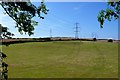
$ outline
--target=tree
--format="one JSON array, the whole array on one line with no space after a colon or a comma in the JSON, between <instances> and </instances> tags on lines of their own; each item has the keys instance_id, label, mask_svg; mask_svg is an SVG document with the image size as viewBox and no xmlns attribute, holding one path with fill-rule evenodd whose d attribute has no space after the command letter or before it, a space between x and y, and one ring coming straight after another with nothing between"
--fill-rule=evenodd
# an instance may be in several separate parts
<instances>
[{"instance_id":1,"label":"tree","mask_svg":"<svg viewBox=\"0 0 120 80\"><path fill-rule=\"evenodd\" d=\"M0 74L0 80L7 80L8 78L8 73L7 75L8 70L8 68L7 70L8 65L4 60L7 56L6 57L6 53L5 55L1 50L0 53L0 73L3 73L1 74L3 75ZM7 27L3 27L0 23L0 31L1 29L0 34L0 40L3 38L11 38L11 36L15 35L13 34L10 32L9 32ZM1 47L2 44L0 44ZM8 45L7 43L6 46ZM1 40L0 42L1 43Z\"/></svg>"},{"instance_id":2,"label":"tree","mask_svg":"<svg viewBox=\"0 0 120 80\"><path fill-rule=\"evenodd\" d=\"M10 32L9 32L7 27L3 27L0 23L1 34L0 32L1 38L2 38L6 39L4 38L10 39L13 35L14 37L14 34Z\"/></svg>"},{"instance_id":3,"label":"tree","mask_svg":"<svg viewBox=\"0 0 120 80\"><path fill-rule=\"evenodd\" d=\"M34 20L33 21L33 17L37 16L37 14L39 18L43 19L45 18L41 15L43 14L47 14L48 10L45 5L44 2L41 2L41 5L38 7L37 7L33 4L32 3L27 1L21 2L16 2L19 0L10 0L13 2L8 2L3 0L0 4L8 15L16 22L16 26L14 27L17 27L19 32L22 34L24 33L22 32L28 33L29 36L33 34L34 28L34 26L38 25L38 22Z\"/></svg>"},{"instance_id":4,"label":"tree","mask_svg":"<svg viewBox=\"0 0 120 80\"><path fill-rule=\"evenodd\" d=\"M46 13L50 10L46 9L45 3L44 5L44 2L41 2L41 5L38 7L37 7L33 4L32 3L27 1L21 2L16 2L19 0L2 0L2 2L0 4L2 6L6 13L7 14L16 22L16 26L14 27L17 27L19 32L22 34L24 33L22 32L28 33L29 36L33 34L34 26L38 25L38 22L34 20L33 21L33 16L34 18L37 14L39 18L43 19L45 18L41 15L44 14L48 14ZM8 69L7 71L8 64L7 64L2 60L7 57L4 53L0 51L0 58L2 65L2 75L0 74L0 79L3 80L7 80L8 78L8 74L7 76ZM0 39L5 38L11 38L11 36L15 35L10 32L8 32L8 28L7 27L3 27L0 23ZM0 72L1 72L1 66L0 68ZM12 1L13 2L8 2L8 1Z\"/></svg>"},{"instance_id":5,"label":"tree","mask_svg":"<svg viewBox=\"0 0 120 80\"><path fill-rule=\"evenodd\" d=\"M98 19L99 24L100 22L100 27L103 28L103 26L105 19L108 19L106 20L111 21L114 16L114 19L117 20L120 16L119 17L120 13L120 1L118 2L108 2L108 6L106 10L101 10L98 15L97 17Z\"/></svg>"}]
</instances>

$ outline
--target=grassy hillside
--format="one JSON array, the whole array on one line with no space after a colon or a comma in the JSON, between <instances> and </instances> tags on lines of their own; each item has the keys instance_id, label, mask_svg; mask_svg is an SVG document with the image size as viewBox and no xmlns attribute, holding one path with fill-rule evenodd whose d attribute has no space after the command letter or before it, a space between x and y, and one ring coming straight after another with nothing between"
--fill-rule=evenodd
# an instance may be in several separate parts
<instances>
[{"instance_id":1,"label":"grassy hillside","mask_svg":"<svg viewBox=\"0 0 120 80\"><path fill-rule=\"evenodd\" d=\"M118 45L115 43L94 42L90 42L70 41L63 41L59 42L35 42L16 44L10 45L9 47L3 46L3 50L7 55L8 56L6 60L6 61L9 65L9 77L12 78L100 78L117 77L118 71Z\"/></svg>"}]
</instances>

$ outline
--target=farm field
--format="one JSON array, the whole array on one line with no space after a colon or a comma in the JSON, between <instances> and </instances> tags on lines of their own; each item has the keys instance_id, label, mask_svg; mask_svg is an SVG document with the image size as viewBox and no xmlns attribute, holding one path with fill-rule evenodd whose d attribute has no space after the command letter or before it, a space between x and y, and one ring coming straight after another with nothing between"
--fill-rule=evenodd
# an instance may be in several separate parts
<instances>
[{"instance_id":1,"label":"farm field","mask_svg":"<svg viewBox=\"0 0 120 80\"><path fill-rule=\"evenodd\" d=\"M9 71L8 72L9 78L117 78L118 76L118 45L117 43L99 42L95 42L69 41L53 41L49 42L32 42L17 44L11 44L9 47L3 46L3 52L7 54L7 58L5 60L9 65L8 69Z\"/></svg>"}]
</instances>

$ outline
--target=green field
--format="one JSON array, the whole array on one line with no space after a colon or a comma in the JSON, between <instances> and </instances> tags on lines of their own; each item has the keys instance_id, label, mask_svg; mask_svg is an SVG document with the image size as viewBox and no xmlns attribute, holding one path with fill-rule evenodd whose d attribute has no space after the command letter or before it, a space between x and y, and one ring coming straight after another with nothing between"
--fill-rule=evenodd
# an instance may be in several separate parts
<instances>
[{"instance_id":1,"label":"green field","mask_svg":"<svg viewBox=\"0 0 120 80\"><path fill-rule=\"evenodd\" d=\"M118 76L118 45L117 43L97 42L89 42L71 41L56 41L51 42L33 42L17 44L11 44L9 47L3 46L3 50L5 54L6 53L8 57L4 60L9 64L9 73L8 71L9 78L117 78Z\"/></svg>"}]
</instances>

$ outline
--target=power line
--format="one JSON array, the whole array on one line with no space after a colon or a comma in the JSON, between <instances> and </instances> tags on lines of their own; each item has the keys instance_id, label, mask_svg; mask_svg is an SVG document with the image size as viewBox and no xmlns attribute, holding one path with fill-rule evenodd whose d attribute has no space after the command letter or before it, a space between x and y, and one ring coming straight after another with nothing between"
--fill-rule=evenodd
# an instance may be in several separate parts
<instances>
[{"instance_id":1,"label":"power line","mask_svg":"<svg viewBox=\"0 0 120 80\"><path fill-rule=\"evenodd\" d=\"M56 15L52 13L48 13L52 15L50 16L53 16L53 18L55 18L61 22L64 23L68 24L73 22L72 21L66 20L61 17L59 17Z\"/></svg>"},{"instance_id":2,"label":"power line","mask_svg":"<svg viewBox=\"0 0 120 80\"><path fill-rule=\"evenodd\" d=\"M50 36L52 39L52 29L50 29Z\"/></svg>"},{"instance_id":3,"label":"power line","mask_svg":"<svg viewBox=\"0 0 120 80\"><path fill-rule=\"evenodd\" d=\"M60 32L60 35L62 33L64 34L64 30L66 32L66 31L69 31L70 34L71 34L69 30L67 30L68 29L68 27L65 27L69 25L70 28L70 24L66 22L64 22L64 20L60 20L54 17L50 17L50 19L49 20L47 20L48 23L46 23L44 25L46 25L46 26L51 26L58 29L60 28L62 31ZM47 24L50 23L54 21L54 24L51 25L51 24ZM49 30L49 37L51 32L50 32L50 30ZM71 26L72 27L72 25ZM55 24L55 25L54 25ZM64 27L63 27L64 26ZM50 28L50 27L49 27ZM72 29L72 28L71 29Z\"/></svg>"},{"instance_id":4,"label":"power line","mask_svg":"<svg viewBox=\"0 0 120 80\"><path fill-rule=\"evenodd\" d=\"M70 23L73 23L71 21L67 21L61 18L61 17L59 17L53 14L50 14L51 15L51 17L49 17L49 19L47 21L48 21L48 23L45 23L45 25L47 25L47 26L52 26L56 28L60 28L62 31L60 32L60 35L62 33L64 34L64 30L66 32L67 31L67 33L70 33L71 34L71 32L70 31L68 32L67 28L68 29L68 27L66 27L66 26L69 26L69 29L70 29L70 27L72 27L73 25L71 25ZM49 30L49 36L52 37L52 30ZM51 25L51 24L47 24L50 23L54 21L54 24ZM55 23L57 23L55 24ZM63 26L65 26L63 27ZM57 24L57 25L56 25ZM61 28L62 28L62 29ZM72 29L72 28L71 29Z\"/></svg>"},{"instance_id":5,"label":"power line","mask_svg":"<svg viewBox=\"0 0 120 80\"><path fill-rule=\"evenodd\" d=\"M78 24L80 23L75 23L75 39L79 39L79 29Z\"/></svg>"}]
</instances>

